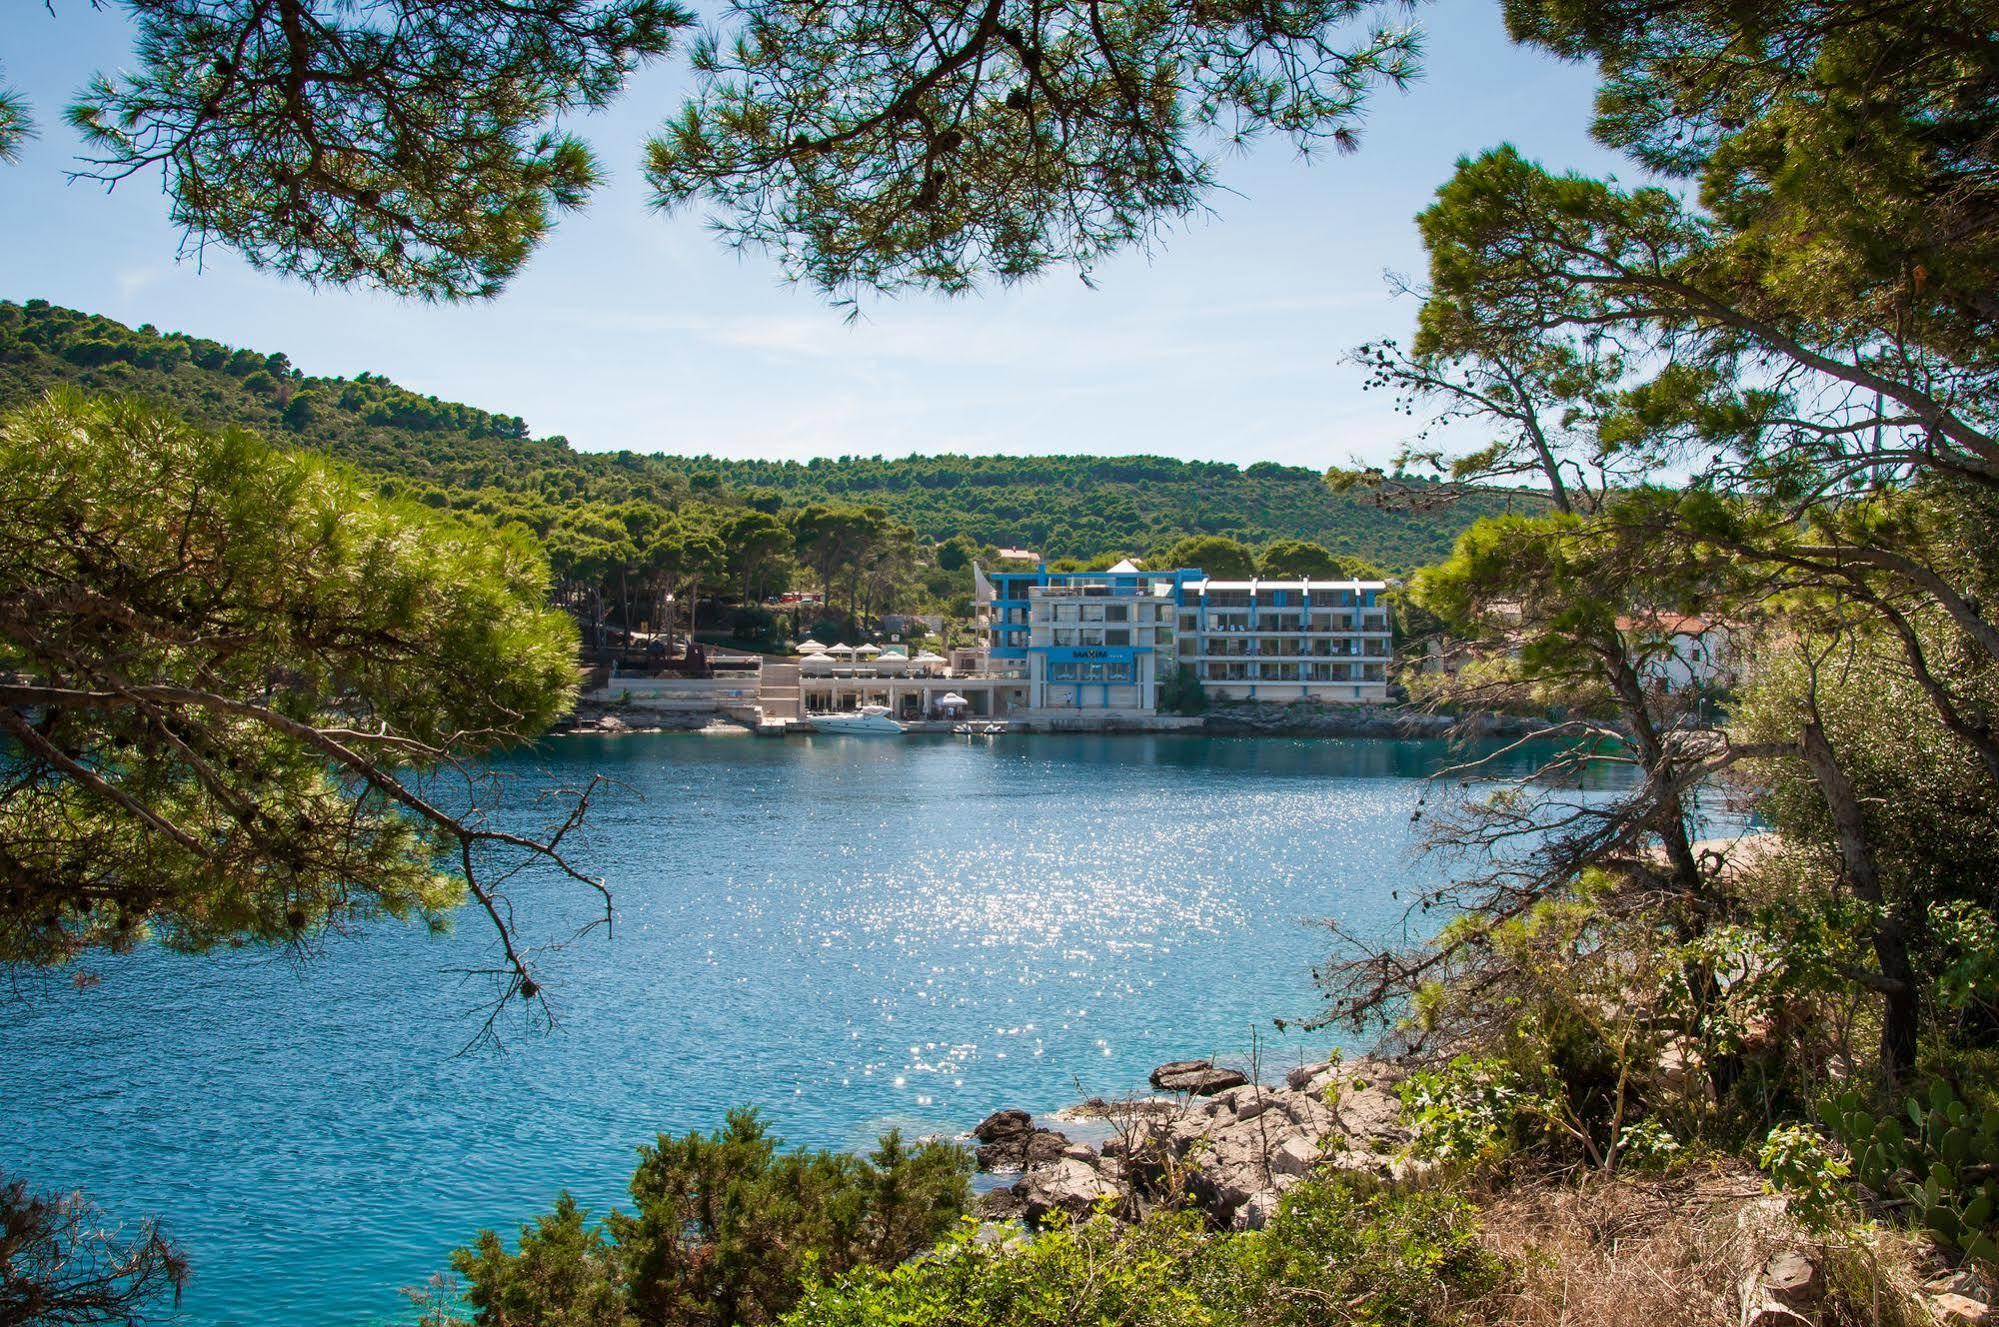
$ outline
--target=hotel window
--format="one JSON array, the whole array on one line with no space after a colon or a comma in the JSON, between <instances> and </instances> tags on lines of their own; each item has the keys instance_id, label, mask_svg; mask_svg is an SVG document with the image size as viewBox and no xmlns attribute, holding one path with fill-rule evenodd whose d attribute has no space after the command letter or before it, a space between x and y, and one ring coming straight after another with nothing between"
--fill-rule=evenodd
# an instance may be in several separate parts
<instances>
[{"instance_id":1,"label":"hotel window","mask_svg":"<svg viewBox=\"0 0 1999 1327\"><path fill-rule=\"evenodd\" d=\"M1053 643L1058 646L1073 646L1076 642L1076 630L1071 628L1058 628L1053 631Z\"/></svg>"},{"instance_id":2,"label":"hotel window","mask_svg":"<svg viewBox=\"0 0 1999 1327\"><path fill-rule=\"evenodd\" d=\"M1129 606L1122 604L1110 604L1103 607L1103 620L1107 622L1125 622L1129 620Z\"/></svg>"},{"instance_id":3,"label":"hotel window","mask_svg":"<svg viewBox=\"0 0 1999 1327\"><path fill-rule=\"evenodd\" d=\"M1180 616L1180 630L1184 632L1195 632L1198 628L1198 619L1196 614L1183 612Z\"/></svg>"},{"instance_id":4,"label":"hotel window","mask_svg":"<svg viewBox=\"0 0 1999 1327\"><path fill-rule=\"evenodd\" d=\"M1103 634L1105 644L1109 646L1127 646L1131 644L1131 630L1127 628L1106 628Z\"/></svg>"},{"instance_id":5,"label":"hotel window","mask_svg":"<svg viewBox=\"0 0 1999 1327\"><path fill-rule=\"evenodd\" d=\"M1104 631L1100 628L1086 628L1081 629L1079 643L1084 646L1104 646Z\"/></svg>"},{"instance_id":6,"label":"hotel window","mask_svg":"<svg viewBox=\"0 0 1999 1327\"><path fill-rule=\"evenodd\" d=\"M1102 622L1105 618L1105 606L1100 604L1083 604L1081 608L1081 622Z\"/></svg>"},{"instance_id":7,"label":"hotel window","mask_svg":"<svg viewBox=\"0 0 1999 1327\"><path fill-rule=\"evenodd\" d=\"M1076 661L1060 661L1049 664L1048 681L1056 684L1079 683L1094 683L1120 685L1129 685L1133 679L1131 663L1125 662Z\"/></svg>"}]
</instances>

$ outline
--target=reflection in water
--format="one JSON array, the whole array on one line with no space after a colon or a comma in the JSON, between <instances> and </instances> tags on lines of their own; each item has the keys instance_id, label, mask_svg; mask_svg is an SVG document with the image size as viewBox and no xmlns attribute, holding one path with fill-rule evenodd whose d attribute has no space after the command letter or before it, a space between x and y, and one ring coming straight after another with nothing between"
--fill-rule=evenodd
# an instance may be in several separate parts
<instances>
[{"instance_id":1,"label":"reflection in water","mask_svg":"<svg viewBox=\"0 0 1999 1327\"><path fill-rule=\"evenodd\" d=\"M819 738L779 742L632 737L569 740L509 762L533 784L568 787L599 768L630 789L594 815L584 854L617 892L619 923L543 958L560 1023L552 1034L510 1037L505 1051L458 1056L486 990L450 974L485 963L488 935L471 919L441 941L392 925L338 940L303 970L266 954L138 955L95 963L101 987L47 992L0 1020L0 1093L8 1103L0 1165L50 1185L90 1187L118 1213L164 1212L197 1261L186 1308L192 1323L351 1323L396 1312L395 1286L419 1282L479 1226L516 1223L568 1186L595 1208L617 1200L639 1140L716 1123L728 1105L754 1102L795 1142L858 1146L887 1124L956 1133L1001 1104L1051 1108L1086 1093L1132 1091L1160 1059L1245 1049L1254 1027L1272 1063L1324 1050L1270 1026L1316 1005L1308 970L1323 948L1308 919L1334 914L1366 926L1392 923L1398 884L1433 881L1438 865L1412 856L1410 821L1426 773L1451 758L1444 744L1060 736L980 742ZM546 881L518 890L521 928L533 938L568 935L591 911L580 891Z\"/></svg>"}]
</instances>

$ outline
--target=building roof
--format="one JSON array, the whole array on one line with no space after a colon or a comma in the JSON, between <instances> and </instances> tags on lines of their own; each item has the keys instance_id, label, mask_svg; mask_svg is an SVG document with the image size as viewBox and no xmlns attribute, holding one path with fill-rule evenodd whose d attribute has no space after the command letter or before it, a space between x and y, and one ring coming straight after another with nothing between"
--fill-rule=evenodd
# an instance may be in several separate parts
<instances>
[{"instance_id":1,"label":"building roof","mask_svg":"<svg viewBox=\"0 0 1999 1327\"><path fill-rule=\"evenodd\" d=\"M1348 590L1385 590L1386 582L1375 580L1330 580L1268 579L1254 578L1249 580L1229 580L1203 579L1189 582L1187 588L1204 591L1211 590L1294 590L1307 591L1343 589Z\"/></svg>"},{"instance_id":2,"label":"building roof","mask_svg":"<svg viewBox=\"0 0 1999 1327\"><path fill-rule=\"evenodd\" d=\"M1620 616L1615 623L1619 630L1629 632L1657 632L1671 636L1701 636L1717 629L1719 625L1699 616L1663 612L1635 616Z\"/></svg>"}]
</instances>

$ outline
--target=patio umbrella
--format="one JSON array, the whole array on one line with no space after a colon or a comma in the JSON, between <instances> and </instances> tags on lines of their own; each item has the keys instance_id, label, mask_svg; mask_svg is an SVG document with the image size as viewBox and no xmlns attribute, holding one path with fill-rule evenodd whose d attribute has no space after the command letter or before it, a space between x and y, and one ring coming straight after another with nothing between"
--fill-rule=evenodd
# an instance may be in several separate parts
<instances>
[{"instance_id":1,"label":"patio umbrella","mask_svg":"<svg viewBox=\"0 0 1999 1327\"><path fill-rule=\"evenodd\" d=\"M813 639L808 639L798 643L796 648L800 654L812 654L827 651L827 646Z\"/></svg>"}]
</instances>

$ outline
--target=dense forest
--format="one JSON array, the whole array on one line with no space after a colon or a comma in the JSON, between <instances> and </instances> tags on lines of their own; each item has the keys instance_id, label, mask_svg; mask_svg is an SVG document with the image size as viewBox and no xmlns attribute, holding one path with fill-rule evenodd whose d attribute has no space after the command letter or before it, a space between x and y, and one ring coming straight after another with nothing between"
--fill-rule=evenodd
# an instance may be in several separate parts
<instances>
[{"instance_id":1,"label":"dense forest","mask_svg":"<svg viewBox=\"0 0 1999 1327\"><path fill-rule=\"evenodd\" d=\"M370 372L346 378L307 376L283 354L244 349L31 301L0 303L0 406L19 405L58 383L157 399L198 424L245 424L278 443L301 445L370 470L415 479L411 491L446 490L433 505L491 508L495 492L508 494L507 507L638 501L676 507L688 499L767 511L813 504L879 508L933 543L961 534L978 546L1028 546L1050 558L1098 559L1155 550L1183 537L1216 534L1259 546L1281 539L1306 539L1400 572L1443 559L1457 533L1477 517L1540 506L1539 498L1501 490L1476 493L1436 510L1390 509L1328 490L1317 471L1262 462L1249 466L1154 457L1033 456L846 457L798 463L575 450L564 437L532 438L525 420L415 393Z\"/></svg>"}]
</instances>

